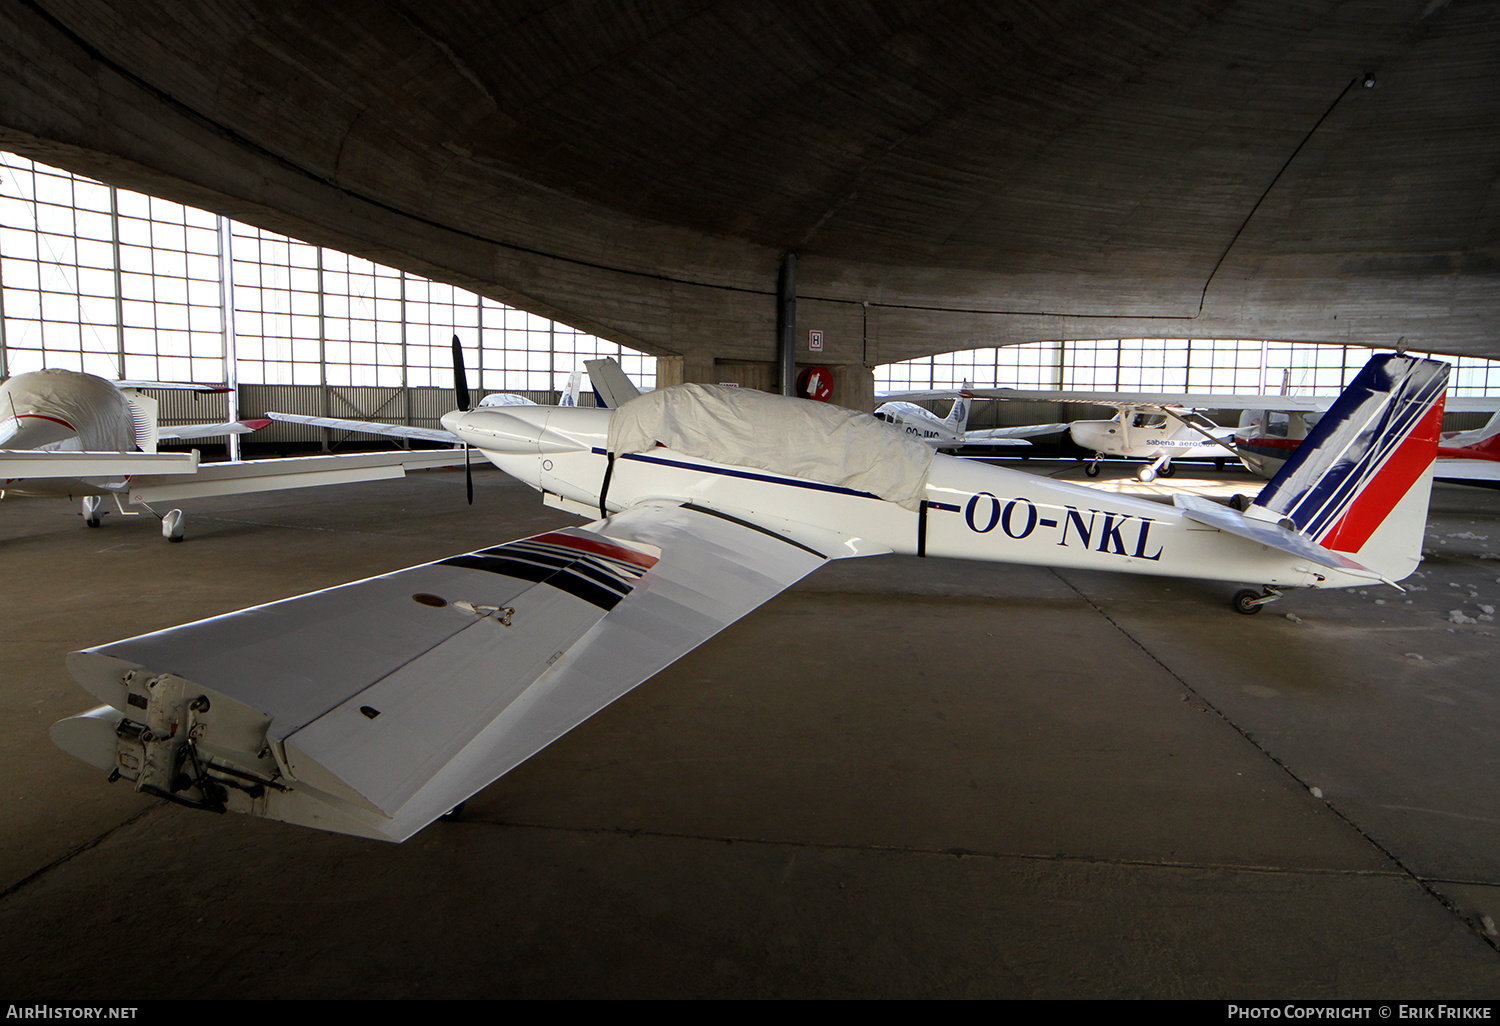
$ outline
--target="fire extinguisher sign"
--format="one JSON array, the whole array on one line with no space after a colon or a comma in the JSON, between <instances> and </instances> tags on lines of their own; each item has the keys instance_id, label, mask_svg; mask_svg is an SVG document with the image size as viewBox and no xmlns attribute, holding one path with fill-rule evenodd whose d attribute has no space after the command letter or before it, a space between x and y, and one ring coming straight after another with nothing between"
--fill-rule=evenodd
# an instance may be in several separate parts
<instances>
[{"instance_id":1,"label":"fire extinguisher sign","mask_svg":"<svg viewBox=\"0 0 1500 1026\"><path fill-rule=\"evenodd\" d=\"M812 352L819 352L823 351L823 331L813 330L809 332L809 347Z\"/></svg>"}]
</instances>

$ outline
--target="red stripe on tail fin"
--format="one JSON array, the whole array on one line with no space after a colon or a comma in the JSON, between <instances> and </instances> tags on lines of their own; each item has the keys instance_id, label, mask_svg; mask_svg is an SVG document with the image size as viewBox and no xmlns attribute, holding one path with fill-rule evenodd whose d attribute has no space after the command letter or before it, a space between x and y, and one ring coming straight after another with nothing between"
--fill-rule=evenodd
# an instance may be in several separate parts
<instances>
[{"instance_id":1,"label":"red stripe on tail fin","mask_svg":"<svg viewBox=\"0 0 1500 1026\"><path fill-rule=\"evenodd\" d=\"M1445 401L1440 397L1417 426L1359 494L1344 515L1320 541L1324 547L1334 551L1358 553L1365 544L1436 458L1437 442L1441 432Z\"/></svg>"}]
</instances>

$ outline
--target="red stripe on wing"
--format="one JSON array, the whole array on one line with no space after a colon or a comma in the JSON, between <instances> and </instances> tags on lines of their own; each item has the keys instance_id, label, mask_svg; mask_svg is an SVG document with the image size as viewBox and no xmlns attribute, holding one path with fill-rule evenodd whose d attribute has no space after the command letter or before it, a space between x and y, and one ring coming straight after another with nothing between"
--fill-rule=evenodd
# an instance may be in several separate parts
<instances>
[{"instance_id":1,"label":"red stripe on wing","mask_svg":"<svg viewBox=\"0 0 1500 1026\"><path fill-rule=\"evenodd\" d=\"M632 564L648 570L658 562L657 558L637 551L610 543L596 536L559 532L554 532L527 539L535 542L555 545L609 558Z\"/></svg>"}]
</instances>

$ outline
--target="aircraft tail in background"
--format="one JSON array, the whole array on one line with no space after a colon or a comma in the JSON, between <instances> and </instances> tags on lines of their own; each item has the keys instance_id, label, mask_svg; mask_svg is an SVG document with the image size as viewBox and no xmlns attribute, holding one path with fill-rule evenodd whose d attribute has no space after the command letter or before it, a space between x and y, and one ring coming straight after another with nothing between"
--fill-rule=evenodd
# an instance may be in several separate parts
<instances>
[{"instance_id":1,"label":"aircraft tail in background","mask_svg":"<svg viewBox=\"0 0 1500 1026\"><path fill-rule=\"evenodd\" d=\"M947 418L943 421L944 425L961 438L966 431L974 397L969 390L970 386L969 381L964 381L962 388L956 396Z\"/></svg>"}]
</instances>

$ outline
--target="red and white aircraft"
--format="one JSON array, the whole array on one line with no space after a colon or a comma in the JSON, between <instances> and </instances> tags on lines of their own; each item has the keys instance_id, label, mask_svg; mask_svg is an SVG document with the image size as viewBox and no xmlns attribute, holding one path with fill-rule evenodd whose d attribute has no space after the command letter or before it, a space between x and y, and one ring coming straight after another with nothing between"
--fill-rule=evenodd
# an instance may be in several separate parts
<instances>
[{"instance_id":1,"label":"red and white aircraft","mask_svg":"<svg viewBox=\"0 0 1500 1026\"><path fill-rule=\"evenodd\" d=\"M1483 427L1469 431L1446 433L1441 437L1435 469L1435 477L1440 480L1487 485L1500 485L1500 413L1496 413Z\"/></svg>"},{"instance_id":2,"label":"red and white aircraft","mask_svg":"<svg viewBox=\"0 0 1500 1026\"><path fill-rule=\"evenodd\" d=\"M192 807L242 813L386 840L402 841L643 681L831 559L901 553L1261 584L1236 596L1235 607L1252 613L1287 588L1336 588L1398 582L1418 566L1448 373L1444 362L1380 355L1369 364L1245 513L1205 499L1178 498L1175 507L946 456L867 414L746 390L684 384L660 389L615 409L517 407L461 409L443 417L445 427L557 507L580 514L587 523L370 579L74 653L68 669L104 706L54 725L55 743L137 789Z\"/></svg>"},{"instance_id":3,"label":"red and white aircraft","mask_svg":"<svg viewBox=\"0 0 1500 1026\"><path fill-rule=\"evenodd\" d=\"M92 528L101 525L103 499L110 496L123 515L127 504L139 506L160 517L163 536L174 542L184 538L184 515L179 508L157 515L150 504L183 499L402 477L407 468L451 466L465 462L455 451L351 454L201 464L196 450L184 453L158 453L158 441L194 439L249 432L270 422L266 420L244 420L225 424L164 427L157 423L157 403L142 388L187 388L205 392L224 391L223 387L144 382L114 382L89 374L57 368L15 375L0 384L0 495L64 497L81 500L84 522Z\"/></svg>"},{"instance_id":4,"label":"red and white aircraft","mask_svg":"<svg viewBox=\"0 0 1500 1026\"><path fill-rule=\"evenodd\" d=\"M1260 476L1269 478L1277 472L1290 454L1296 451L1319 420L1320 413L1283 406L1279 409L1246 411L1233 437L1245 467ZM1434 480L1483 485L1500 484L1500 413L1495 413L1487 424L1478 429L1445 433L1441 436L1434 471ZM1447 400L1447 412L1486 412L1495 409L1498 400L1466 397ZM1315 405L1316 410L1326 409L1329 402Z\"/></svg>"}]
</instances>

